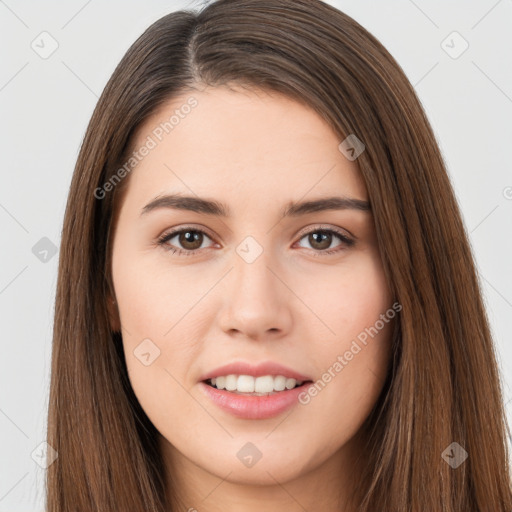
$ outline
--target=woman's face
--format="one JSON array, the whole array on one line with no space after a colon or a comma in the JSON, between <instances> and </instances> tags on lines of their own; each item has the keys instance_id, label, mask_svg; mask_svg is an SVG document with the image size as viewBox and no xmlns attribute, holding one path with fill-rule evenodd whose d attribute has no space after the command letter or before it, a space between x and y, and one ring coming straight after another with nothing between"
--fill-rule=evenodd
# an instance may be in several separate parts
<instances>
[{"instance_id":1,"label":"woman's face","mask_svg":"<svg viewBox=\"0 0 512 512\"><path fill-rule=\"evenodd\" d=\"M261 484L290 481L322 467L338 468L348 460L351 441L374 406L384 382L389 361L392 324L391 296L385 282L371 211L353 208L297 207L283 217L286 207L334 197L368 201L367 191L355 163L339 149L341 141L314 111L282 95L220 87L183 95L168 102L139 129L134 146L139 161L131 173L114 232L112 273L127 366L132 387L144 411L162 436L161 442L170 464L233 482ZM294 372L309 381L298 390L276 391L272 397L250 396L225 390L217 391L203 381L206 375L229 376L224 385L258 386L291 386ZM252 368L266 362L281 365L287 369L263 367L259 374ZM230 363L246 363L249 368L215 370ZM203 199L216 204L201 206Z\"/></svg>"}]
</instances>

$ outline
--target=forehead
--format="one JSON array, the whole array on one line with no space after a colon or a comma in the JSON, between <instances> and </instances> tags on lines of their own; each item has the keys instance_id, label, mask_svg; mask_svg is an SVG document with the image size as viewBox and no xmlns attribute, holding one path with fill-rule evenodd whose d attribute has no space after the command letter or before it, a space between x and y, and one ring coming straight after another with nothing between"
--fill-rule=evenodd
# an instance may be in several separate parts
<instances>
[{"instance_id":1,"label":"forehead","mask_svg":"<svg viewBox=\"0 0 512 512\"><path fill-rule=\"evenodd\" d=\"M355 162L347 159L338 149L341 140L314 110L284 95L253 89L232 90L225 87L211 87L203 90L183 93L165 103L139 127L133 145L134 152L144 146L151 147L135 166L130 179L132 193L146 197L166 192L184 192L217 197L239 196L244 204L249 197L295 199L311 192L317 194L331 194L336 191L356 198L367 199L366 189Z\"/></svg>"}]
</instances>

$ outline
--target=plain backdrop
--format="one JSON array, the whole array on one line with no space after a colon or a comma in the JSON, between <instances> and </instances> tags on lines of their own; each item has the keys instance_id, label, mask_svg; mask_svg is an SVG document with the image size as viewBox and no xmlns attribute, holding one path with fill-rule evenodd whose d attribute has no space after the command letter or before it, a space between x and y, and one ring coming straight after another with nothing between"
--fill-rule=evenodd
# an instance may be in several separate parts
<instances>
[{"instance_id":1,"label":"plain backdrop","mask_svg":"<svg viewBox=\"0 0 512 512\"><path fill-rule=\"evenodd\" d=\"M167 1L159 0L102 2L98 0L42 1L0 0L0 173L0 217L1 241L0 288L1 335L0 384L0 512L43 511L45 469L37 464L45 439L53 313L61 226L71 176L85 129L103 87L126 50L151 23L173 10L201 7L201 1ZM444 2L440 0L391 0L384 2L365 0L330 0L331 4L347 13L377 37L401 65L416 90L430 120L444 156L471 239L495 339L505 389L508 418L512 421L512 237L512 170L510 153L512 130L512 0L481 0Z\"/></svg>"}]
</instances>

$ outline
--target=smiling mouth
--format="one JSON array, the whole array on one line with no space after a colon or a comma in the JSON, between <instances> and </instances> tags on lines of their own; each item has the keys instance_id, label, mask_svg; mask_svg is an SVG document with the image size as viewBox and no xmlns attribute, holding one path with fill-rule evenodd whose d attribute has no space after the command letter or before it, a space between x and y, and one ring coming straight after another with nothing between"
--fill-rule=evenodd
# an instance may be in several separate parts
<instances>
[{"instance_id":1,"label":"smiling mouth","mask_svg":"<svg viewBox=\"0 0 512 512\"><path fill-rule=\"evenodd\" d=\"M255 378L247 375L232 375L222 376L215 378L207 379L202 382L217 390L223 391L242 396L269 396L278 394L307 385L311 384L312 380L300 381L292 378L288 378L279 375L275 376L270 375Z\"/></svg>"}]
</instances>

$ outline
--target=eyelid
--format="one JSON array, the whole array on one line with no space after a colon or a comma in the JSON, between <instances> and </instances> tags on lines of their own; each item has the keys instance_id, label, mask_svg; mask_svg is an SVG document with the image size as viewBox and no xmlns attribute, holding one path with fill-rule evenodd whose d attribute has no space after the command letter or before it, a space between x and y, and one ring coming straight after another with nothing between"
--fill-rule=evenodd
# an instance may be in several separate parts
<instances>
[{"instance_id":1,"label":"eyelid","mask_svg":"<svg viewBox=\"0 0 512 512\"><path fill-rule=\"evenodd\" d=\"M162 232L162 234L157 237L157 241L170 236L178 234L182 232L187 230L200 232L205 234L212 239L216 238L208 229L202 226L196 226L192 224L184 224L186 225L181 225L175 228L170 228Z\"/></svg>"},{"instance_id":2,"label":"eyelid","mask_svg":"<svg viewBox=\"0 0 512 512\"><path fill-rule=\"evenodd\" d=\"M300 230L295 236L300 238L314 230L332 231L347 237L350 237L357 241L356 236L346 229L322 224L312 224ZM175 229L171 227L169 231L165 231L157 237L159 240L172 234L176 234L188 229L205 233L212 239L217 238L208 229L202 226L196 226L192 224L186 224Z\"/></svg>"},{"instance_id":3,"label":"eyelid","mask_svg":"<svg viewBox=\"0 0 512 512\"><path fill-rule=\"evenodd\" d=\"M332 231L338 234L347 238L351 238L355 241L357 238L352 233L345 229L339 227L322 224L314 224L306 227L301 230L296 236L301 238L305 235L311 232L316 230L321 231Z\"/></svg>"}]
</instances>

